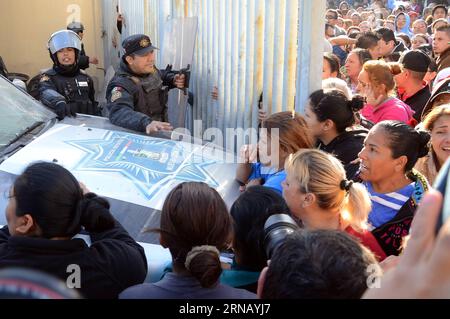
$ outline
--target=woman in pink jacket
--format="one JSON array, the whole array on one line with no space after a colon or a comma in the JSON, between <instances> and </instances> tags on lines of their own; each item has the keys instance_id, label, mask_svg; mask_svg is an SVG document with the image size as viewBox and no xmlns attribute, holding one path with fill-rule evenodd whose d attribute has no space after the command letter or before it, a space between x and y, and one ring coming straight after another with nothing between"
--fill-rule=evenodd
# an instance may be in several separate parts
<instances>
[{"instance_id":1,"label":"woman in pink jacket","mask_svg":"<svg viewBox=\"0 0 450 319\"><path fill-rule=\"evenodd\" d=\"M395 97L394 91L395 87L394 72L390 65L383 61L378 61L372 60L365 63L361 72L358 78L358 89L361 94L366 97L367 103L361 112L364 117L375 124L385 120L397 120L408 124L412 124L414 111L406 104L399 99Z\"/></svg>"}]
</instances>

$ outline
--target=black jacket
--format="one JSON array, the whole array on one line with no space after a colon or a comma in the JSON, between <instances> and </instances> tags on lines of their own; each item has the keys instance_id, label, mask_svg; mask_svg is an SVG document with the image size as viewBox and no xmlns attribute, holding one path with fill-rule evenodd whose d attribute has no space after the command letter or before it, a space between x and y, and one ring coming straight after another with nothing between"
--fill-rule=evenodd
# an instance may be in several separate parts
<instances>
[{"instance_id":1,"label":"black jacket","mask_svg":"<svg viewBox=\"0 0 450 319\"><path fill-rule=\"evenodd\" d=\"M338 136L332 141L327 145L325 145L321 142L318 143L317 148L326 152L332 154L341 161L344 166L347 175L347 179L353 179L357 172L360 164L350 164L358 158L358 153L362 150L364 141L367 135L368 130L362 128L357 130L351 131L347 131L343 133Z\"/></svg>"},{"instance_id":2,"label":"black jacket","mask_svg":"<svg viewBox=\"0 0 450 319\"><path fill-rule=\"evenodd\" d=\"M117 298L119 293L129 287L141 283L145 280L147 272L147 264L144 249L130 237L120 224L116 221L116 226L112 229L103 233L91 234L92 244L89 248L83 239L62 240L52 240L41 238L10 236L7 226L0 230L0 268L13 267L23 267L42 271L59 278L65 283L73 273L67 270L69 265L79 265L81 272L81 287L78 291L86 298Z\"/></svg>"},{"instance_id":3,"label":"black jacket","mask_svg":"<svg viewBox=\"0 0 450 319\"><path fill-rule=\"evenodd\" d=\"M87 56L84 48L84 44L82 42L81 47L81 49L79 57L79 60L78 64L80 69L84 70L88 68L89 68L90 65L89 60L89 56Z\"/></svg>"},{"instance_id":4,"label":"black jacket","mask_svg":"<svg viewBox=\"0 0 450 319\"><path fill-rule=\"evenodd\" d=\"M113 78L108 85L106 95L107 104L106 106L109 112L110 121L115 125L139 132L145 132L147 127L153 120L167 122L165 107L166 108L167 101L161 101L161 94L167 97L167 91L175 87L173 83L176 73L171 71L165 70L164 71L158 70L160 84L158 90L150 90L146 93L143 92L142 83L146 83L150 76L139 76L133 73L125 63L121 61L120 67ZM147 105L152 99L156 102L155 109L161 111L160 114L150 114L150 112L141 112L143 104L151 108L151 105ZM164 94L163 87L167 88Z\"/></svg>"},{"instance_id":5,"label":"black jacket","mask_svg":"<svg viewBox=\"0 0 450 319\"><path fill-rule=\"evenodd\" d=\"M421 116L425 106L430 98L431 97L431 93L428 86L425 86L424 88L417 92L412 96L407 98L406 100L401 99L407 104L415 111L414 117L419 123L421 120Z\"/></svg>"},{"instance_id":6,"label":"black jacket","mask_svg":"<svg viewBox=\"0 0 450 319\"><path fill-rule=\"evenodd\" d=\"M45 71L41 76L39 84L39 98L43 104L54 110L57 108L57 105L63 102L72 105L72 106L76 113L95 115L100 115L100 111L98 108L98 104L95 100L95 92L93 80L86 72L77 68L71 72L63 73L59 67L55 66L54 67Z\"/></svg>"}]
</instances>

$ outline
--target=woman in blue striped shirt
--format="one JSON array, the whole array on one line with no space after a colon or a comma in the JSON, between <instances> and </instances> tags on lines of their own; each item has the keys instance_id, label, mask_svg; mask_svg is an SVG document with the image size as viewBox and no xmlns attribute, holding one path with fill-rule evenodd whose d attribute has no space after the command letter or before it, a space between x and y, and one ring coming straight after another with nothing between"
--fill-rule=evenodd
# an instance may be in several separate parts
<instances>
[{"instance_id":1,"label":"woman in blue striped shirt","mask_svg":"<svg viewBox=\"0 0 450 319\"><path fill-rule=\"evenodd\" d=\"M430 135L424 131L417 131L406 124L396 121L384 121L379 123L371 129L364 143L364 147L359 154L360 162L359 178L364 182L370 194L372 202L372 209L369 215L369 223L375 236L387 255L398 255L402 248L403 238L409 234L409 230L416 208L428 186L426 179L419 173L413 169L418 159L428 154Z\"/></svg>"}]
</instances>

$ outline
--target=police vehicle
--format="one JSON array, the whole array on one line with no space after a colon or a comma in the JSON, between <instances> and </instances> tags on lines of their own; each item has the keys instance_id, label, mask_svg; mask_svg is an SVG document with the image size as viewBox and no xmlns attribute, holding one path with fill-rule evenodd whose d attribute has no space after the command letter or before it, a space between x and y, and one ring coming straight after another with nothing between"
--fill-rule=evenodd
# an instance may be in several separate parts
<instances>
[{"instance_id":1,"label":"police vehicle","mask_svg":"<svg viewBox=\"0 0 450 319\"><path fill-rule=\"evenodd\" d=\"M4 77L0 76L0 194L0 212L5 212L8 192L15 179L29 164L39 161L53 162L63 166L70 171L93 192L108 199L114 216L145 249L149 266L149 281L159 280L160 272L171 259L168 251L159 246L158 235L143 231L148 228L159 228L160 210L167 194L179 183L187 181L195 181L204 182L217 189L229 206L239 196L239 187L234 179L236 164L226 164L225 158L233 158L233 154L228 154L208 143L197 142L193 143L189 136L172 134L158 138L140 135L113 125L105 118L86 115L80 115L57 122L56 115L26 93L16 87ZM0 213L0 225L6 225L5 213Z\"/></svg>"}]
</instances>

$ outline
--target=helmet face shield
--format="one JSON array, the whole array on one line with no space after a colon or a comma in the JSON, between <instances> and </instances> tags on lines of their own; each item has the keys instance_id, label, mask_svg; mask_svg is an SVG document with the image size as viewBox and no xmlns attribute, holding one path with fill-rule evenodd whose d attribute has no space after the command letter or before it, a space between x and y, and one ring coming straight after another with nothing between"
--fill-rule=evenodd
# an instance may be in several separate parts
<instances>
[{"instance_id":1,"label":"helmet face shield","mask_svg":"<svg viewBox=\"0 0 450 319\"><path fill-rule=\"evenodd\" d=\"M48 48L52 55L59 51L65 48L73 48L81 52L81 41L79 36L75 32L67 30L63 30L55 33L50 37L48 44Z\"/></svg>"}]
</instances>

